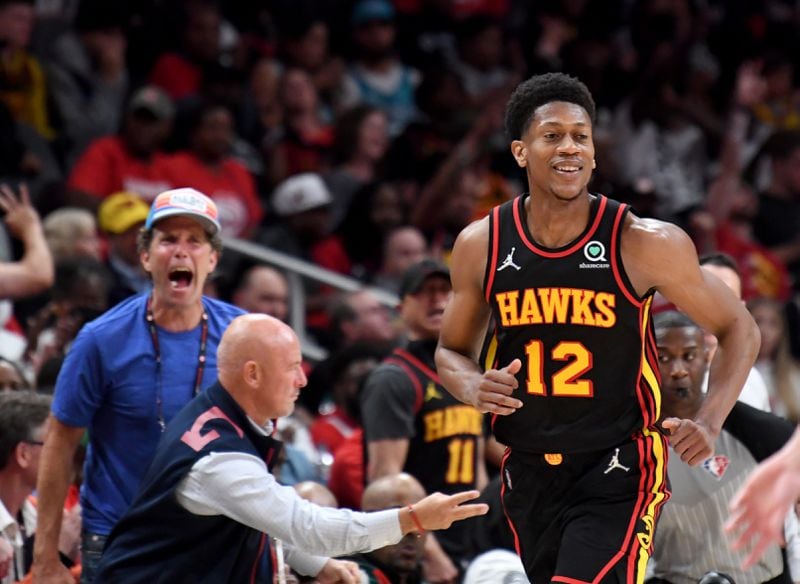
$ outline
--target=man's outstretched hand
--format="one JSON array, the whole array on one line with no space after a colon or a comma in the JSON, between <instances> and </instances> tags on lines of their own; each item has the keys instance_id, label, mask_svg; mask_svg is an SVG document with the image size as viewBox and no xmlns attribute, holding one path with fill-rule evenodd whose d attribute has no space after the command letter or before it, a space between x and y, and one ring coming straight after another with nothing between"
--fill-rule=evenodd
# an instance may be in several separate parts
<instances>
[{"instance_id":1,"label":"man's outstretched hand","mask_svg":"<svg viewBox=\"0 0 800 584\"><path fill-rule=\"evenodd\" d=\"M472 490L449 495L445 495L441 493L433 493L413 505L400 510L400 520L403 534L420 530L418 524L426 531L446 529L454 522L477 516L486 514L490 508L484 503L464 504L480 496L480 491Z\"/></svg>"}]
</instances>

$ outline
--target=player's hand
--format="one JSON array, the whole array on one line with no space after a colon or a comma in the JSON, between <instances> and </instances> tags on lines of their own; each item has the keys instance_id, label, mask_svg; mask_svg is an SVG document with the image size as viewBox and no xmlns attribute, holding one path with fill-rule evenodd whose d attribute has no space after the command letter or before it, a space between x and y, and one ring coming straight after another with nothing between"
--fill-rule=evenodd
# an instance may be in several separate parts
<instances>
[{"instance_id":1,"label":"player's hand","mask_svg":"<svg viewBox=\"0 0 800 584\"><path fill-rule=\"evenodd\" d=\"M344 560L329 559L317 575L315 580L320 584L359 584L362 582L361 573L356 563Z\"/></svg>"},{"instance_id":2,"label":"player's hand","mask_svg":"<svg viewBox=\"0 0 800 584\"><path fill-rule=\"evenodd\" d=\"M713 455L715 437L707 427L693 420L670 417L663 420L662 427L669 432L668 440L675 451L680 456L682 461L692 466L696 466Z\"/></svg>"},{"instance_id":3,"label":"player's hand","mask_svg":"<svg viewBox=\"0 0 800 584\"><path fill-rule=\"evenodd\" d=\"M511 396L518 386L516 375L522 367L521 359L515 359L504 368L487 370L482 377L475 395L474 406L482 413L491 413L501 415L510 415L522 406L522 402Z\"/></svg>"}]
</instances>

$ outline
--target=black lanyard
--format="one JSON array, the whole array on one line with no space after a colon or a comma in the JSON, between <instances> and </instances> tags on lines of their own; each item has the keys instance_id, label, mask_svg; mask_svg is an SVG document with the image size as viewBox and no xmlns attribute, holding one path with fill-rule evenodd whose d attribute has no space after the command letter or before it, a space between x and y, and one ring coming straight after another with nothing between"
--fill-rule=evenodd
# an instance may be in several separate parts
<instances>
[{"instance_id":1,"label":"black lanyard","mask_svg":"<svg viewBox=\"0 0 800 584\"><path fill-rule=\"evenodd\" d=\"M146 317L155 353L156 367L156 378L157 391L156 395L157 419L161 432L164 431L166 424L163 412L163 376L160 347L157 330L151 306L152 302L152 295L147 301ZM206 350L208 331L208 316L204 307L201 317L201 338L196 371L195 383L192 396L196 396L200 391L206 358Z\"/></svg>"}]
</instances>

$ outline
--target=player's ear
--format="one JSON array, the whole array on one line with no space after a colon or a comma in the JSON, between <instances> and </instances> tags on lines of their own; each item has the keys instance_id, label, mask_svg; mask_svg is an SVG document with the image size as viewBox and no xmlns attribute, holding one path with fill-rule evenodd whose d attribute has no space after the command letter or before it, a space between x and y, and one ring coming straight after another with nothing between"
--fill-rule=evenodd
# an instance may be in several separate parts
<instances>
[{"instance_id":1,"label":"player's ear","mask_svg":"<svg viewBox=\"0 0 800 584\"><path fill-rule=\"evenodd\" d=\"M527 148L524 143L520 140L513 140L510 146L512 155L513 155L519 167L524 168L527 164L527 155L528 153Z\"/></svg>"},{"instance_id":2,"label":"player's ear","mask_svg":"<svg viewBox=\"0 0 800 584\"><path fill-rule=\"evenodd\" d=\"M597 164L595 159L593 159L592 162L592 168L595 169L596 169Z\"/></svg>"}]
</instances>

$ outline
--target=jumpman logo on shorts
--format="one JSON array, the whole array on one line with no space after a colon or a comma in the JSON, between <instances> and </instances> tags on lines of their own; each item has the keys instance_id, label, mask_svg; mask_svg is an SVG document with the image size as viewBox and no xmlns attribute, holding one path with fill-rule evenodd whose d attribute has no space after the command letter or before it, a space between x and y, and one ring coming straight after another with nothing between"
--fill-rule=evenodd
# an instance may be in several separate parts
<instances>
[{"instance_id":1,"label":"jumpman logo on shorts","mask_svg":"<svg viewBox=\"0 0 800 584\"><path fill-rule=\"evenodd\" d=\"M513 255L515 251L515 247L512 247L511 250L497 270L498 272L503 270L508 267L512 267L518 271L522 268L513 262Z\"/></svg>"},{"instance_id":2,"label":"jumpman logo on shorts","mask_svg":"<svg viewBox=\"0 0 800 584\"><path fill-rule=\"evenodd\" d=\"M621 469L627 472L631 469L623 465L619 462L619 448L615 448L615 452L612 456L607 469L604 472L604 474L608 474L610 472L615 469Z\"/></svg>"}]
</instances>

